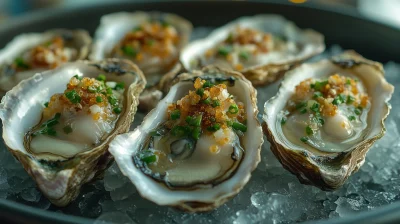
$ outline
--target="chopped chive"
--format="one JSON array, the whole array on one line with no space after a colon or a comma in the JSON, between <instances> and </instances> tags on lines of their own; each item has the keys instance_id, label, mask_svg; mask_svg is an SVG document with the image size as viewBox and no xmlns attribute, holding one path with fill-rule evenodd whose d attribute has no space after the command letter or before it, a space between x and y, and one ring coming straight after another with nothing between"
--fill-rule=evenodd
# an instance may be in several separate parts
<instances>
[{"instance_id":1,"label":"chopped chive","mask_svg":"<svg viewBox=\"0 0 400 224\"><path fill-rule=\"evenodd\" d=\"M317 103L314 103L311 107L310 109L315 112L319 112L319 106L321 106Z\"/></svg>"},{"instance_id":2,"label":"chopped chive","mask_svg":"<svg viewBox=\"0 0 400 224\"><path fill-rule=\"evenodd\" d=\"M154 137L155 136L162 136L164 131L164 129L155 129L151 131L150 132L149 134Z\"/></svg>"},{"instance_id":3,"label":"chopped chive","mask_svg":"<svg viewBox=\"0 0 400 224\"><path fill-rule=\"evenodd\" d=\"M208 88L214 86L214 84L213 84L209 81L208 80L203 84L203 88Z\"/></svg>"},{"instance_id":4,"label":"chopped chive","mask_svg":"<svg viewBox=\"0 0 400 224\"><path fill-rule=\"evenodd\" d=\"M100 81L106 81L106 76L103 74L99 74L99 75L96 79Z\"/></svg>"},{"instance_id":5,"label":"chopped chive","mask_svg":"<svg viewBox=\"0 0 400 224\"><path fill-rule=\"evenodd\" d=\"M170 23L166 22L168 21L163 20L161 21L160 22L163 27L167 27L170 26Z\"/></svg>"},{"instance_id":6,"label":"chopped chive","mask_svg":"<svg viewBox=\"0 0 400 224\"><path fill-rule=\"evenodd\" d=\"M47 108L49 104L49 102L45 102L47 103L44 103L44 106Z\"/></svg>"},{"instance_id":7,"label":"chopped chive","mask_svg":"<svg viewBox=\"0 0 400 224\"><path fill-rule=\"evenodd\" d=\"M348 104L352 104L355 100L355 98L353 96L349 95L348 95L346 104L347 103Z\"/></svg>"},{"instance_id":8,"label":"chopped chive","mask_svg":"<svg viewBox=\"0 0 400 224\"><path fill-rule=\"evenodd\" d=\"M113 94L112 88L108 87L106 89L106 94L110 95Z\"/></svg>"},{"instance_id":9,"label":"chopped chive","mask_svg":"<svg viewBox=\"0 0 400 224\"><path fill-rule=\"evenodd\" d=\"M140 157L139 155L140 160L146 163L146 164L150 164L156 162L157 160L157 156L150 151L149 150L145 150L143 153L142 151Z\"/></svg>"},{"instance_id":10,"label":"chopped chive","mask_svg":"<svg viewBox=\"0 0 400 224\"><path fill-rule=\"evenodd\" d=\"M302 137L300 139L302 142L306 142L310 139L307 137Z\"/></svg>"},{"instance_id":11,"label":"chopped chive","mask_svg":"<svg viewBox=\"0 0 400 224\"><path fill-rule=\"evenodd\" d=\"M201 113L200 115L199 115L193 119L193 121L191 125L198 127L201 125L202 117Z\"/></svg>"},{"instance_id":12,"label":"chopped chive","mask_svg":"<svg viewBox=\"0 0 400 224\"><path fill-rule=\"evenodd\" d=\"M153 46L155 42L155 40L153 39L148 39L147 41L146 39L146 44L150 46Z\"/></svg>"},{"instance_id":13,"label":"chopped chive","mask_svg":"<svg viewBox=\"0 0 400 224\"><path fill-rule=\"evenodd\" d=\"M358 108L356 108L355 107L354 112L356 115L360 115L362 111Z\"/></svg>"},{"instance_id":14,"label":"chopped chive","mask_svg":"<svg viewBox=\"0 0 400 224\"><path fill-rule=\"evenodd\" d=\"M244 60L248 60L250 56L250 54L249 53L245 51L241 51L239 54L239 57Z\"/></svg>"},{"instance_id":15,"label":"chopped chive","mask_svg":"<svg viewBox=\"0 0 400 224\"><path fill-rule=\"evenodd\" d=\"M234 34L230 33L227 38L226 41L228 42L232 42L233 40L233 35Z\"/></svg>"},{"instance_id":16,"label":"chopped chive","mask_svg":"<svg viewBox=\"0 0 400 224\"><path fill-rule=\"evenodd\" d=\"M193 122L193 117L191 116L187 116L185 120L189 125Z\"/></svg>"},{"instance_id":17,"label":"chopped chive","mask_svg":"<svg viewBox=\"0 0 400 224\"><path fill-rule=\"evenodd\" d=\"M97 92L97 88L94 86L90 86L87 88L88 92L93 93Z\"/></svg>"},{"instance_id":18,"label":"chopped chive","mask_svg":"<svg viewBox=\"0 0 400 224\"><path fill-rule=\"evenodd\" d=\"M357 118L356 117L352 115L347 118L351 121L353 121Z\"/></svg>"},{"instance_id":19,"label":"chopped chive","mask_svg":"<svg viewBox=\"0 0 400 224\"><path fill-rule=\"evenodd\" d=\"M140 31L143 29L139 26L138 26L133 29L132 30L133 32Z\"/></svg>"},{"instance_id":20,"label":"chopped chive","mask_svg":"<svg viewBox=\"0 0 400 224\"><path fill-rule=\"evenodd\" d=\"M227 120L229 121L226 121L227 126L231 127L233 125L233 121Z\"/></svg>"},{"instance_id":21,"label":"chopped chive","mask_svg":"<svg viewBox=\"0 0 400 224\"><path fill-rule=\"evenodd\" d=\"M81 99L81 98L77 92L75 91L77 90L72 90L70 91L69 91L64 94L71 103L75 104L80 103Z\"/></svg>"},{"instance_id":22,"label":"chopped chive","mask_svg":"<svg viewBox=\"0 0 400 224\"><path fill-rule=\"evenodd\" d=\"M202 88L200 88L196 90L196 94L200 96L203 96L204 94L204 89Z\"/></svg>"},{"instance_id":23,"label":"chopped chive","mask_svg":"<svg viewBox=\"0 0 400 224\"><path fill-rule=\"evenodd\" d=\"M286 123L287 119L283 117L281 120L281 125L284 125Z\"/></svg>"},{"instance_id":24,"label":"chopped chive","mask_svg":"<svg viewBox=\"0 0 400 224\"><path fill-rule=\"evenodd\" d=\"M246 132L247 130L247 126L239 122L233 122L232 124L232 128L236 130L243 131L241 132Z\"/></svg>"},{"instance_id":25,"label":"chopped chive","mask_svg":"<svg viewBox=\"0 0 400 224\"><path fill-rule=\"evenodd\" d=\"M203 100L203 103L207 105L209 105L211 102L211 100L209 96L207 99Z\"/></svg>"},{"instance_id":26,"label":"chopped chive","mask_svg":"<svg viewBox=\"0 0 400 224\"><path fill-rule=\"evenodd\" d=\"M213 108L220 106L220 101L218 100L213 100L212 103L212 107L215 107Z\"/></svg>"},{"instance_id":27,"label":"chopped chive","mask_svg":"<svg viewBox=\"0 0 400 224\"><path fill-rule=\"evenodd\" d=\"M220 124L216 123L206 129L209 131L212 132L218 131L220 128Z\"/></svg>"},{"instance_id":28,"label":"chopped chive","mask_svg":"<svg viewBox=\"0 0 400 224\"><path fill-rule=\"evenodd\" d=\"M137 50L136 50L131 46L123 46L121 49L125 55L132 56L130 57L135 57L137 54L138 53Z\"/></svg>"},{"instance_id":29,"label":"chopped chive","mask_svg":"<svg viewBox=\"0 0 400 224\"><path fill-rule=\"evenodd\" d=\"M123 111L122 110L120 107L115 107L113 110L114 113L119 114Z\"/></svg>"},{"instance_id":30,"label":"chopped chive","mask_svg":"<svg viewBox=\"0 0 400 224\"><path fill-rule=\"evenodd\" d=\"M218 50L218 54L223 56L227 56L228 54L232 52L233 48L232 50L232 47L228 46L221 46L223 47L219 47Z\"/></svg>"},{"instance_id":31,"label":"chopped chive","mask_svg":"<svg viewBox=\"0 0 400 224\"><path fill-rule=\"evenodd\" d=\"M73 76L73 77L79 80L83 80L81 79L84 78L78 75L77 75Z\"/></svg>"},{"instance_id":32,"label":"chopped chive","mask_svg":"<svg viewBox=\"0 0 400 224\"><path fill-rule=\"evenodd\" d=\"M170 115L170 116L172 120L176 120L180 118L181 115L180 110L176 109L177 110L172 111Z\"/></svg>"},{"instance_id":33,"label":"chopped chive","mask_svg":"<svg viewBox=\"0 0 400 224\"><path fill-rule=\"evenodd\" d=\"M125 87L124 88L125 84L124 82L120 82L118 83L117 83L114 89L117 90L123 90Z\"/></svg>"},{"instance_id":34,"label":"chopped chive","mask_svg":"<svg viewBox=\"0 0 400 224\"><path fill-rule=\"evenodd\" d=\"M351 85L351 80L350 79L346 79L346 83L347 85Z\"/></svg>"},{"instance_id":35,"label":"chopped chive","mask_svg":"<svg viewBox=\"0 0 400 224\"><path fill-rule=\"evenodd\" d=\"M317 92L314 93L313 98L318 98L323 96L322 93L317 91Z\"/></svg>"},{"instance_id":36,"label":"chopped chive","mask_svg":"<svg viewBox=\"0 0 400 224\"><path fill-rule=\"evenodd\" d=\"M118 104L118 101L116 97L112 95L113 96L109 96L108 99L109 103L113 106L114 106Z\"/></svg>"},{"instance_id":37,"label":"chopped chive","mask_svg":"<svg viewBox=\"0 0 400 224\"><path fill-rule=\"evenodd\" d=\"M171 129L171 134L174 136L176 136L180 137L184 136L190 131L188 127L184 126L175 126Z\"/></svg>"},{"instance_id":38,"label":"chopped chive","mask_svg":"<svg viewBox=\"0 0 400 224\"><path fill-rule=\"evenodd\" d=\"M23 58L18 57L18 58L15 59L14 62L18 68L28 69L31 67L26 63L24 62Z\"/></svg>"},{"instance_id":39,"label":"chopped chive","mask_svg":"<svg viewBox=\"0 0 400 224\"><path fill-rule=\"evenodd\" d=\"M238 106L236 104L232 104L229 108L229 113L233 114L237 114L239 110Z\"/></svg>"},{"instance_id":40,"label":"chopped chive","mask_svg":"<svg viewBox=\"0 0 400 224\"><path fill-rule=\"evenodd\" d=\"M314 132L310 126L307 126L306 129L306 134L308 135L312 135Z\"/></svg>"},{"instance_id":41,"label":"chopped chive","mask_svg":"<svg viewBox=\"0 0 400 224\"><path fill-rule=\"evenodd\" d=\"M307 103L303 101L304 102L301 102L296 105L296 109L300 109L306 106L307 104Z\"/></svg>"},{"instance_id":42,"label":"chopped chive","mask_svg":"<svg viewBox=\"0 0 400 224\"><path fill-rule=\"evenodd\" d=\"M319 91L329 83L327 80L326 81L322 81L322 82L317 81L313 84L310 85L311 87L312 88L318 91Z\"/></svg>"},{"instance_id":43,"label":"chopped chive","mask_svg":"<svg viewBox=\"0 0 400 224\"><path fill-rule=\"evenodd\" d=\"M68 134L72 132L73 130L71 126L72 125L66 125L63 129L64 133Z\"/></svg>"},{"instance_id":44,"label":"chopped chive","mask_svg":"<svg viewBox=\"0 0 400 224\"><path fill-rule=\"evenodd\" d=\"M201 132L201 127L195 127L192 132L191 134L194 139L197 140L200 138Z\"/></svg>"},{"instance_id":45,"label":"chopped chive","mask_svg":"<svg viewBox=\"0 0 400 224\"><path fill-rule=\"evenodd\" d=\"M341 94L337 96L336 96L332 102L332 104L337 105L339 105L345 102L345 99L343 95Z\"/></svg>"},{"instance_id":46,"label":"chopped chive","mask_svg":"<svg viewBox=\"0 0 400 224\"><path fill-rule=\"evenodd\" d=\"M101 96L97 96L96 98L96 102L99 103L103 102L103 100Z\"/></svg>"},{"instance_id":47,"label":"chopped chive","mask_svg":"<svg viewBox=\"0 0 400 224\"><path fill-rule=\"evenodd\" d=\"M196 116L187 116L186 119L185 119L188 124L192 126L196 126L197 127L201 125L202 117L201 113L200 115Z\"/></svg>"}]
</instances>

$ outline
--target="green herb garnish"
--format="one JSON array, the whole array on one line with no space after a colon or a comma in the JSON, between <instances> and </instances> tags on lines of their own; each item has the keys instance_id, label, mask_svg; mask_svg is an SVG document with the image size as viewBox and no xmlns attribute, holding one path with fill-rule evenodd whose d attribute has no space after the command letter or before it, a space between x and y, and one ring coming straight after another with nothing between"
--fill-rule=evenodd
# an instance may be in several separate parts
<instances>
[{"instance_id":1,"label":"green herb garnish","mask_svg":"<svg viewBox=\"0 0 400 224\"><path fill-rule=\"evenodd\" d=\"M212 107L215 107L213 108L220 106L220 101L218 100L213 100L212 103Z\"/></svg>"},{"instance_id":2,"label":"green herb garnish","mask_svg":"<svg viewBox=\"0 0 400 224\"><path fill-rule=\"evenodd\" d=\"M228 46L223 46L218 48L218 53L219 55L226 56L233 51L232 47Z\"/></svg>"},{"instance_id":3,"label":"green herb garnish","mask_svg":"<svg viewBox=\"0 0 400 224\"><path fill-rule=\"evenodd\" d=\"M237 114L239 110L238 106L236 104L232 104L229 108L229 113L233 114Z\"/></svg>"},{"instance_id":4,"label":"green herb garnish","mask_svg":"<svg viewBox=\"0 0 400 224\"><path fill-rule=\"evenodd\" d=\"M181 115L180 110L176 109L177 110L172 111L170 115L170 117L172 120L176 120L180 118Z\"/></svg>"},{"instance_id":5,"label":"green herb garnish","mask_svg":"<svg viewBox=\"0 0 400 224\"><path fill-rule=\"evenodd\" d=\"M209 131L212 132L218 131L220 128L220 124L216 123L206 129Z\"/></svg>"},{"instance_id":6,"label":"green herb garnish","mask_svg":"<svg viewBox=\"0 0 400 224\"><path fill-rule=\"evenodd\" d=\"M123 111L122 110L120 107L115 107L113 110L114 113L119 114Z\"/></svg>"},{"instance_id":7,"label":"green herb garnish","mask_svg":"<svg viewBox=\"0 0 400 224\"><path fill-rule=\"evenodd\" d=\"M244 132L248 131L247 130L247 126L239 122L233 122L232 124L232 128L239 131Z\"/></svg>"},{"instance_id":8,"label":"green herb garnish","mask_svg":"<svg viewBox=\"0 0 400 224\"><path fill-rule=\"evenodd\" d=\"M310 139L307 137L302 137L300 139L302 142L306 142Z\"/></svg>"},{"instance_id":9,"label":"green herb garnish","mask_svg":"<svg viewBox=\"0 0 400 224\"><path fill-rule=\"evenodd\" d=\"M96 102L99 103L103 102L103 98L101 96L97 96L96 98Z\"/></svg>"},{"instance_id":10,"label":"green herb garnish","mask_svg":"<svg viewBox=\"0 0 400 224\"><path fill-rule=\"evenodd\" d=\"M245 51L241 51L239 54L239 57L244 60L248 60L250 56L250 54L249 53Z\"/></svg>"},{"instance_id":11,"label":"green herb garnish","mask_svg":"<svg viewBox=\"0 0 400 224\"><path fill-rule=\"evenodd\" d=\"M200 96L203 96L204 94L204 89L202 88L200 88L196 90L196 94Z\"/></svg>"},{"instance_id":12,"label":"green herb garnish","mask_svg":"<svg viewBox=\"0 0 400 224\"><path fill-rule=\"evenodd\" d=\"M135 57L137 55L138 51L136 50L131 46L123 46L121 49L125 55L132 56L130 57Z\"/></svg>"},{"instance_id":13,"label":"green herb garnish","mask_svg":"<svg viewBox=\"0 0 400 224\"><path fill-rule=\"evenodd\" d=\"M310 126L307 126L306 129L306 134L308 135L312 135L314 132Z\"/></svg>"},{"instance_id":14,"label":"green herb garnish","mask_svg":"<svg viewBox=\"0 0 400 224\"><path fill-rule=\"evenodd\" d=\"M114 89L117 90L123 90L125 87L124 88L125 84L124 82L120 82L118 83L117 83Z\"/></svg>"},{"instance_id":15,"label":"green herb garnish","mask_svg":"<svg viewBox=\"0 0 400 224\"><path fill-rule=\"evenodd\" d=\"M70 102L74 104L80 103L81 99L81 98L77 92L75 91L77 90L72 90L67 92L66 91L65 95Z\"/></svg>"}]
</instances>

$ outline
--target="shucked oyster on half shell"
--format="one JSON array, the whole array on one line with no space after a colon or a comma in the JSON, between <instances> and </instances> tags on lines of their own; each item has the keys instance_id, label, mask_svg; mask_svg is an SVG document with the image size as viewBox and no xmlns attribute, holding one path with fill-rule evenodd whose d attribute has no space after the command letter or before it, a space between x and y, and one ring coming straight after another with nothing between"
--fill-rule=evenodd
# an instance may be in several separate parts
<instances>
[{"instance_id":1,"label":"shucked oyster on half shell","mask_svg":"<svg viewBox=\"0 0 400 224\"><path fill-rule=\"evenodd\" d=\"M239 71L255 85L263 85L274 81L278 78L286 71L293 66L307 59L324 51L325 48L323 35L313 30L302 30L293 23L278 15L267 14L248 17L243 17L233 21L217 29L204 39L193 42L183 49L180 59L185 69L189 71L200 68L209 64L214 64Z\"/></svg>"},{"instance_id":2,"label":"shucked oyster on half shell","mask_svg":"<svg viewBox=\"0 0 400 224\"><path fill-rule=\"evenodd\" d=\"M207 67L200 71L182 74L166 96L145 118L143 122L135 131L117 136L110 146L109 150L116 160L123 174L130 178L142 197L161 205L174 206L189 212L207 211L219 206L238 193L250 179L251 173L260 161L260 147L263 142L262 131L256 116L258 112L256 105L256 91L249 82L240 73L223 70L216 67Z\"/></svg>"},{"instance_id":3,"label":"shucked oyster on half shell","mask_svg":"<svg viewBox=\"0 0 400 224\"><path fill-rule=\"evenodd\" d=\"M395 88L385 80L383 66L379 63L367 60L354 52L350 51L331 59L309 64L304 64L286 74L277 95L265 103L263 120L265 121L264 130L273 152L285 168L297 176L302 183L315 185L325 190L331 190L340 187L352 173L356 172L364 162L367 151L373 144L377 140L385 134L384 120L388 115L391 107L388 102Z\"/></svg>"},{"instance_id":4,"label":"shucked oyster on half shell","mask_svg":"<svg viewBox=\"0 0 400 224\"><path fill-rule=\"evenodd\" d=\"M21 163L43 193L52 203L58 206L65 206L78 196L81 186L95 178L101 176L112 160L111 156L107 150L109 142L117 135L128 131L135 114L138 103L138 97L146 85L145 78L137 66L127 60L110 59L96 62L82 61L65 64L56 69L37 74L22 82L7 93L0 104L0 114L3 124L3 139L8 149Z\"/></svg>"},{"instance_id":5,"label":"shucked oyster on half shell","mask_svg":"<svg viewBox=\"0 0 400 224\"><path fill-rule=\"evenodd\" d=\"M100 25L97 29L95 35L95 40L90 59L95 60L106 58L123 58L128 59L136 63L146 76L149 85L153 86L158 82L162 75L166 74L178 65L180 50L188 43L192 29L192 24L185 19L175 14L156 12L144 12L138 11L134 13L124 12L109 14L102 17Z\"/></svg>"},{"instance_id":6,"label":"shucked oyster on half shell","mask_svg":"<svg viewBox=\"0 0 400 224\"><path fill-rule=\"evenodd\" d=\"M144 12L138 11L132 13L126 12L122 12L105 15L101 18L101 22L95 33L95 39L90 59L95 60L99 60L105 58L124 58L132 61L137 64L144 73L146 77L149 87L145 89L140 98L140 103L139 107L143 110L151 110L163 96L163 92L158 89L158 83L163 75L170 75L179 71L181 68L179 61L180 50L188 43L192 29L192 24L184 18L174 14L158 12Z\"/></svg>"},{"instance_id":7,"label":"shucked oyster on half shell","mask_svg":"<svg viewBox=\"0 0 400 224\"><path fill-rule=\"evenodd\" d=\"M56 29L54 30L50 30L43 33L32 33L22 34L14 38L5 48L0 51L0 95L3 96L7 91L11 89L21 81L31 77L36 73L55 68L64 63L78 60L86 58L88 54L90 45L92 40L87 31L81 30L76 30Z\"/></svg>"}]
</instances>

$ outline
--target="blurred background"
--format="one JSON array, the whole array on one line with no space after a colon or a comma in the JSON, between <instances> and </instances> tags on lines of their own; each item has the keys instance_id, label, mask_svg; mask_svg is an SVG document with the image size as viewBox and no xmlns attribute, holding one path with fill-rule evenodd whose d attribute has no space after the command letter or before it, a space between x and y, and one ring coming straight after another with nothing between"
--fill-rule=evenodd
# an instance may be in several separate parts
<instances>
[{"instance_id":1,"label":"blurred background","mask_svg":"<svg viewBox=\"0 0 400 224\"><path fill-rule=\"evenodd\" d=\"M300 4L305 2L309 2L330 7L342 7L355 8L363 15L374 20L396 26L400 28L400 0L280 0L290 2L294 4ZM0 0L0 25L9 19L33 11L45 8L64 7L62 8L73 7L78 7L83 5L98 4L105 2L113 2L113 0Z\"/></svg>"}]
</instances>

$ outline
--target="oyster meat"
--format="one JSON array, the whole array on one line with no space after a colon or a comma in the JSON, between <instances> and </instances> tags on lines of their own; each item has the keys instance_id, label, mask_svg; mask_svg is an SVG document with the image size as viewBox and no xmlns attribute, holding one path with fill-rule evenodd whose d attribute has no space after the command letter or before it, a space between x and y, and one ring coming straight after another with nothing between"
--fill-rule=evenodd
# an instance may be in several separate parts
<instances>
[{"instance_id":1,"label":"oyster meat","mask_svg":"<svg viewBox=\"0 0 400 224\"><path fill-rule=\"evenodd\" d=\"M367 152L374 142L383 136L385 131L384 122L390 111L389 101L395 88L384 79L384 71L381 64L366 59L351 50L331 59L309 64L304 64L286 74L277 95L265 103L263 120L265 121L264 130L272 150L284 167L297 176L302 183L311 184L326 190L331 190L340 187L352 173L356 172L363 163Z\"/></svg>"},{"instance_id":2,"label":"oyster meat","mask_svg":"<svg viewBox=\"0 0 400 224\"><path fill-rule=\"evenodd\" d=\"M37 74L22 82L7 93L0 105L0 114L3 124L3 139L10 152L21 162L25 169L36 182L38 187L51 202L58 206L65 206L77 197L82 185L102 175L104 170L110 165L112 158L107 150L109 142L117 135L128 131L138 105L138 97L146 85L145 78L137 66L126 60L108 59L99 62L81 61L64 64L56 69Z\"/></svg>"},{"instance_id":3,"label":"oyster meat","mask_svg":"<svg viewBox=\"0 0 400 224\"><path fill-rule=\"evenodd\" d=\"M0 52L0 95L3 96L7 91L11 89L21 81L30 77L36 73L55 68L64 63L86 58L88 54L91 42L91 38L87 32L83 30L74 30L59 29L55 30L50 30L43 33L33 33L23 34L16 37L3 49Z\"/></svg>"},{"instance_id":4,"label":"oyster meat","mask_svg":"<svg viewBox=\"0 0 400 224\"><path fill-rule=\"evenodd\" d=\"M190 71L209 64L215 64L227 68L239 71L255 85L263 85L274 81L287 70L293 66L309 58L322 52L325 48L323 35L313 30L302 30L295 26L295 24L277 15L266 15L268 14L249 17L243 17L231 22L224 26L213 31L209 36L204 39L192 42L182 50L180 59L185 69Z\"/></svg>"},{"instance_id":5,"label":"oyster meat","mask_svg":"<svg viewBox=\"0 0 400 224\"><path fill-rule=\"evenodd\" d=\"M112 142L109 149L124 175L128 176L143 197L160 205L167 205L177 207L186 211L194 212L210 210L222 204L239 192L249 180L251 173L260 161L260 147L263 142L262 131L256 116L258 112L256 105L256 91L249 82L240 73L227 71L213 66L206 67L202 70L180 75L168 94L145 118L143 122L135 131L118 136Z\"/></svg>"}]
</instances>

